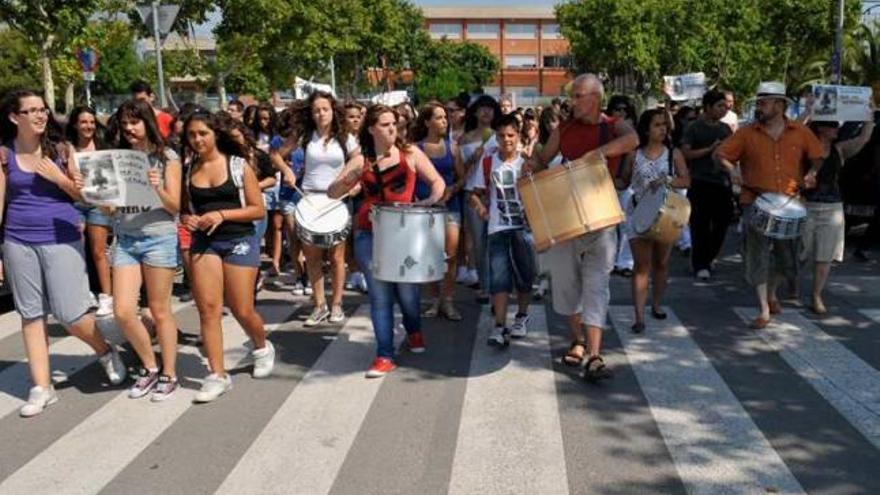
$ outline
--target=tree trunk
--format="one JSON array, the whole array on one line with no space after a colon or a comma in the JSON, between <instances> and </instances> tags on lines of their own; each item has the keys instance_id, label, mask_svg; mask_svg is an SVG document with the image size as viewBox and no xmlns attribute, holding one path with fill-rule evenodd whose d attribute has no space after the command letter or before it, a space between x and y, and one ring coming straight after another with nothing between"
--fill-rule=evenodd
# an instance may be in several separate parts
<instances>
[{"instance_id":1,"label":"tree trunk","mask_svg":"<svg viewBox=\"0 0 880 495\"><path fill-rule=\"evenodd\" d=\"M75 87L74 83L68 83L65 92L65 113L67 113L74 107L75 101Z\"/></svg>"},{"instance_id":2,"label":"tree trunk","mask_svg":"<svg viewBox=\"0 0 880 495\"><path fill-rule=\"evenodd\" d=\"M224 74L219 74L216 81L216 87L219 99L219 104L221 109L225 111L228 106L226 89L225 84L225 78Z\"/></svg>"},{"instance_id":3,"label":"tree trunk","mask_svg":"<svg viewBox=\"0 0 880 495\"><path fill-rule=\"evenodd\" d=\"M55 92L51 62L47 50L43 50L40 58L40 62L42 70L42 77L44 89L44 97L48 106L54 113L55 109Z\"/></svg>"}]
</instances>

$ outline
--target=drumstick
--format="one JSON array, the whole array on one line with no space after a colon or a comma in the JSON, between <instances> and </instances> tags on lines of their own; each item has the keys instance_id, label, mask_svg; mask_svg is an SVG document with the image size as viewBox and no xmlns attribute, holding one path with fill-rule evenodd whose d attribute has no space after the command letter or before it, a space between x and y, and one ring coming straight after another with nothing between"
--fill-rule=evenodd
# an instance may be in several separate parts
<instances>
[{"instance_id":1,"label":"drumstick","mask_svg":"<svg viewBox=\"0 0 880 495\"><path fill-rule=\"evenodd\" d=\"M295 191L299 193L302 197L302 199L307 200L310 205L314 206L314 205L303 190L301 190L296 184L292 184Z\"/></svg>"}]
</instances>

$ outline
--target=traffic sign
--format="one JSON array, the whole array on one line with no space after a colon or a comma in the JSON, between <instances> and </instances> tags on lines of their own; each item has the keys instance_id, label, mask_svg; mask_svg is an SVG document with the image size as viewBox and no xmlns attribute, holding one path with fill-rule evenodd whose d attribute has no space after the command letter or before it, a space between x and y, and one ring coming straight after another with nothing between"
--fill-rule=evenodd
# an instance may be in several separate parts
<instances>
[{"instance_id":1,"label":"traffic sign","mask_svg":"<svg viewBox=\"0 0 880 495\"><path fill-rule=\"evenodd\" d=\"M97 70L100 59L100 53L95 49L91 47L82 47L77 49L76 53L76 57L84 73L93 73Z\"/></svg>"},{"instance_id":2,"label":"traffic sign","mask_svg":"<svg viewBox=\"0 0 880 495\"><path fill-rule=\"evenodd\" d=\"M180 9L180 5L158 5L158 14L159 34L164 37L169 34ZM137 6L137 10L140 17L148 29L153 30L153 12L152 5L141 5Z\"/></svg>"}]
</instances>

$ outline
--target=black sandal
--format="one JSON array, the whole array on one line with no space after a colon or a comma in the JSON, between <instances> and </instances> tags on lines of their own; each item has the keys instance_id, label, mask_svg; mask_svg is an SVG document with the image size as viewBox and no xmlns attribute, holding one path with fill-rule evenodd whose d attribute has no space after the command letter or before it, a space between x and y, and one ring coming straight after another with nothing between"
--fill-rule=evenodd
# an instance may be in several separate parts
<instances>
[{"instance_id":1,"label":"black sandal","mask_svg":"<svg viewBox=\"0 0 880 495\"><path fill-rule=\"evenodd\" d=\"M590 383L597 383L601 380L611 378L611 373L605 364L603 358L600 356L592 356L587 362L584 372L583 378Z\"/></svg>"},{"instance_id":2,"label":"black sandal","mask_svg":"<svg viewBox=\"0 0 880 495\"><path fill-rule=\"evenodd\" d=\"M579 366L583 363L584 355L582 354L586 352L586 346L584 342L574 341L573 340L568 351L563 357L562 360L563 364L574 367ZM583 348L583 353L579 355L574 351L578 347Z\"/></svg>"},{"instance_id":3,"label":"black sandal","mask_svg":"<svg viewBox=\"0 0 880 495\"><path fill-rule=\"evenodd\" d=\"M636 322L638 323L634 323L631 327L631 331L636 334L639 334L645 331L646 325L642 322Z\"/></svg>"},{"instance_id":4,"label":"black sandal","mask_svg":"<svg viewBox=\"0 0 880 495\"><path fill-rule=\"evenodd\" d=\"M667 318L667 313L661 310L656 310L652 307L651 312L652 316L654 319L663 320Z\"/></svg>"}]
</instances>

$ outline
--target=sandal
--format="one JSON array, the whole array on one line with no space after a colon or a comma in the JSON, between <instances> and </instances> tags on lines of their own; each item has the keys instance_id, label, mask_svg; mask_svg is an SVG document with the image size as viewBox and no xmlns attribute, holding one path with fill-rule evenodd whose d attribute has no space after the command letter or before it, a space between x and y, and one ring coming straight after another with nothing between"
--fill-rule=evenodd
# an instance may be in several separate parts
<instances>
[{"instance_id":1,"label":"sandal","mask_svg":"<svg viewBox=\"0 0 880 495\"><path fill-rule=\"evenodd\" d=\"M600 356L594 356L588 359L584 372L583 378L590 383L597 383L601 380L611 378L611 373L605 364L603 358Z\"/></svg>"},{"instance_id":2,"label":"sandal","mask_svg":"<svg viewBox=\"0 0 880 495\"><path fill-rule=\"evenodd\" d=\"M667 318L667 313L662 310L657 310L653 308L652 307L651 312L652 316L654 319L663 320Z\"/></svg>"},{"instance_id":3,"label":"sandal","mask_svg":"<svg viewBox=\"0 0 880 495\"><path fill-rule=\"evenodd\" d=\"M577 341L573 341L567 353L563 356L562 361L565 364L569 366L579 366L583 363L584 355L586 351L586 347L584 342ZM577 347L581 347L581 353L576 352Z\"/></svg>"},{"instance_id":4,"label":"sandal","mask_svg":"<svg viewBox=\"0 0 880 495\"><path fill-rule=\"evenodd\" d=\"M759 316L750 322L749 328L757 330L764 329L770 322L770 320Z\"/></svg>"},{"instance_id":5,"label":"sandal","mask_svg":"<svg viewBox=\"0 0 880 495\"><path fill-rule=\"evenodd\" d=\"M644 323L642 322L636 322L638 323L634 323L631 327L631 331L636 334L641 334L639 333L645 332L644 331L646 327Z\"/></svg>"}]
</instances>

